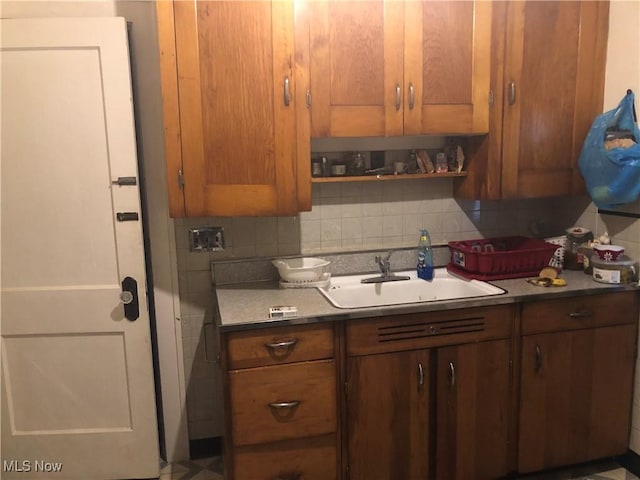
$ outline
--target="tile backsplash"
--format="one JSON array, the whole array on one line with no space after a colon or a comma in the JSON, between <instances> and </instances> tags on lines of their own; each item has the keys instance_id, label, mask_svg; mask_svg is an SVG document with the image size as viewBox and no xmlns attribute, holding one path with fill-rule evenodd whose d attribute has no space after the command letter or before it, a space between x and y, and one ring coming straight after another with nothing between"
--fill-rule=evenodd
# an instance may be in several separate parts
<instances>
[{"instance_id":1,"label":"tile backsplash","mask_svg":"<svg viewBox=\"0 0 640 480\"><path fill-rule=\"evenodd\" d=\"M434 245L443 245L452 240L514 235L543 237L561 235L569 226L580 225L600 234L607 230L617 243L624 245L631 256L640 257L640 221L622 217L600 216L588 197L494 201L463 201L452 198L453 182L452 178L402 180L371 182L322 183L313 185L312 210L292 217L246 218L196 218L176 220L176 243L178 250L178 265L189 433L191 440L222 435L222 424L218 366L215 362L215 331L210 325L213 320L213 293L210 262L237 259L238 268L242 268L242 259L306 254L317 255L341 252L413 247L417 244L420 228L428 228ZM203 226L223 226L225 231L226 249L218 252L189 252L188 229Z\"/></svg>"}]
</instances>

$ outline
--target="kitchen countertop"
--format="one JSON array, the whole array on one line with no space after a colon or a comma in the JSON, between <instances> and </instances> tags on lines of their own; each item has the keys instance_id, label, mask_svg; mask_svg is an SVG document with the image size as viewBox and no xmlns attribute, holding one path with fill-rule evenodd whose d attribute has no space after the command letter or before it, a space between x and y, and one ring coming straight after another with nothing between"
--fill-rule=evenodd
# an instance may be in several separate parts
<instances>
[{"instance_id":1,"label":"kitchen countertop","mask_svg":"<svg viewBox=\"0 0 640 480\"><path fill-rule=\"evenodd\" d=\"M568 282L566 287L539 287L526 282L526 278L493 281L488 282L507 291L506 293L492 296L376 307L348 309L335 308L316 288L280 288L278 281L266 281L217 286L215 292L218 307L216 321L221 331L229 331L260 328L274 326L305 324L319 322L383 316L504 304L618 291L640 291L637 282L625 285L613 285L594 282L592 277L580 271L564 271L561 276ZM296 306L298 311L298 317L273 319L269 318L269 308L275 306Z\"/></svg>"}]
</instances>

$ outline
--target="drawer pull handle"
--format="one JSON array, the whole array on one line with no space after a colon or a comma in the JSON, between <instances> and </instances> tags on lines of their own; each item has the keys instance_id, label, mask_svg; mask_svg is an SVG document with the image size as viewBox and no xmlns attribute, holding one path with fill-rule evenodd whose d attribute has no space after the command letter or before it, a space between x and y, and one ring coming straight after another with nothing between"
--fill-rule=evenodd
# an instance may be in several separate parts
<instances>
[{"instance_id":1,"label":"drawer pull handle","mask_svg":"<svg viewBox=\"0 0 640 480\"><path fill-rule=\"evenodd\" d=\"M536 344L535 351L535 373L539 373L542 367L542 355L541 348L537 345Z\"/></svg>"},{"instance_id":2,"label":"drawer pull handle","mask_svg":"<svg viewBox=\"0 0 640 480\"><path fill-rule=\"evenodd\" d=\"M421 391L424 384L424 372L423 368L422 363L418 362L418 392L420 392Z\"/></svg>"},{"instance_id":3,"label":"drawer pull handle","mask_svg":"<svg viewBox=\"0 0 640 480\"><path fill-rule=\"evenodd\" d=\"M590 317L592 316L592 312L588 310L581 310L583 311L578 311L569 313L570 318L585 318Z\"/></svg>"},{"instance_id":4,"label":"drawer pull handle","mask_svg":"<svg viewBox=\"0 0 640 480\"><path fill-rule=\"evenodd\" d=\"M298 340L296 338L287 339L266 343L265 344L266 347L272 350L277 350L284 349L289 350L296 345Z\"/></svg>"},{"instance_id":5,"label":"drawer pull handle","mask_svg":"<svg viewBox=\"0 0 640 480\"><path fill-rule=\"evenodd\" d=\"M456 382L456 377L455 366L453 362L449 362L449 389L452 391L454 389Z\"/></svg>"},{"instance_id":6,"label":"drawer pull handle","mask_svg":"<svg viewBox=\"0 0 640 480\"><path fill-rule=\"evenodd\" d=\"M293 401L283 402L273 402L268 405L272 408L280 410L283 409L291 409L297 407L300 403L300 401L294 400Z\"/></svg>"}]
</instances>

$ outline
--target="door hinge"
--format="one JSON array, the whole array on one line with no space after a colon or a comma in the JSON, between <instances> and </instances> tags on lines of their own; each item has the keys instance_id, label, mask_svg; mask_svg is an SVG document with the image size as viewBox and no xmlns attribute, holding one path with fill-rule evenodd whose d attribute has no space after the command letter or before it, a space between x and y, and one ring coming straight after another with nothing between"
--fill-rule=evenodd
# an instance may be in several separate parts
<instances>
[{"instance_id":1,"label":"door hinge","mask_svg":"<svg viewBox=\"0 0 640 480\"><path fill-rule=\"evenodd\" d=\"M490 107L492 107L494 103L494 100L495 94L493 89L490 89L488 97L488 102Z\"/></svg>"},{"instance_id":2,"label":"door hinge","mask_svg":"<svg viewBox=\"0 0 640 480\"><path fill-rule=\"evenodd\" d=\"M177 176L178 184L180 189L184 189L184 177L182 169L179 169L178 172Z\"/></svg>"}]
</instances>

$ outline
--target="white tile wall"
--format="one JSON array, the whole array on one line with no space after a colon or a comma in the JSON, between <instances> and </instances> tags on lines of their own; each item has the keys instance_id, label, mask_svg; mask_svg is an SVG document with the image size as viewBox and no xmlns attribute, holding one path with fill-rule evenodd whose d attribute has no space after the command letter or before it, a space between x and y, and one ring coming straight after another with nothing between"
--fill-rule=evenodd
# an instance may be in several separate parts
<instances>
[{"instance_id":1,"label":"white tile wall","mask_svg":"<svg viewBox=\"0 0 640 480\"><path fill-rule=\"evenodd\" d=\"M201 218L176 220L176 238L182 318L182 328L190 439L220 436L222 432L217 364L212 363L216 354L213 328L202 328L213 320L212 292L210 262L217 259L284 256L288 255L411 246L416 245L420 228L428 228L434 244L444 244L451 240L521 234L531 236L530 226L535 221L545 235L555 235L570 226L589 221L588 227L596 223L595 209L589 209L589 199L524 200L495 202L459 201L452 198L452 179L443 179L313 184L312 210L295 217L251 218ZM188 251L188 229L201 226L221 226L225 228L226 249L222 252L192 253ZM205 331L209 350L209 362L205 357Z\"/></svg>"}]
</instances>

